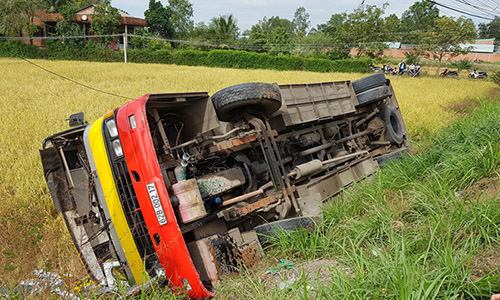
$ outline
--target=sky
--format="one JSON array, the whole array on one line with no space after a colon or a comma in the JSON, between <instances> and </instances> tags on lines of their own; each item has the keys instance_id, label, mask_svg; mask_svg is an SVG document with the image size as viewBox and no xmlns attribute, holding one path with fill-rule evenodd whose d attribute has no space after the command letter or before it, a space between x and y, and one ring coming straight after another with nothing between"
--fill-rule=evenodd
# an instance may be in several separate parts
<instances>
[{"instance_id":1,"label":"sky","mask_svg":"<svg viewBox=\"0 0 500 300\"><path fill-rule=\"evenodd\" d=\"M194 14L193 18L196 24L201 21L209 22L211 18L232 13L237 20L241 32L255 24L265 16L269 17L278 16L292 20L295 10L299 7L303 6L310 15L311 24L313 28L317 25L327 22L332 14L346 12L350 12L360 4L362 0L310 0L306 1L294 0L189 0L193 4ZM137 17L144 17L144 11L148 9L149 0L111 0L113 6L124 10L130 14ZM402 13L417 0L366 0L364 4L380 6L387 1L389 5L386 9L386 15L394 13L400 17ZM461 14L440 8L440 12L457 17ZM484 20L472 18L475 23L484 22ZM453 5L453 2L447 1L442 1L442 3ZM167 0L161 0L162 4L167 4Z\"/></svg>"}]
</instances>

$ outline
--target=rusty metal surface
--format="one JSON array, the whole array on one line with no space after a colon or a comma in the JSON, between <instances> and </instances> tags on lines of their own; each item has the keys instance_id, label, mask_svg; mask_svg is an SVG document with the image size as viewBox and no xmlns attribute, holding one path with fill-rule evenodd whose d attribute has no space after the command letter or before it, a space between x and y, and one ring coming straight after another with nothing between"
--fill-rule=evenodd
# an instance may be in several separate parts
<instances>
[{"instance_id":1,"label":"rusty metal surface","mask_svg":"<svg viewBox=\"0 0 500 300\"><path fill-rule=\"evenodd\" d=\"M238 137L223 141L221 141L215 144L215 148L211 150L214 151L221 151L230 149L235 147L240 146L256 141L256 134L252 134L241 138Z\"/></svg>"},{"instance_id":2,"label":"rusty metal surface","mask_svg":"<svg viewBox=\"0 0 500 300\"><path fill-rule=\"evenodd\" d=\"M241 256L240 261L245 267L250 268L255 266L261 259L261 254L258 241L254 241L247 246L241 250Z\"/></svg>"},{"instance_id":3,"label":"rusty metal surface","mask_svg":"<svg viewBox=\"0 0 500 300\"><path fill-rule=\"evenodd\" d=\"M224 275L235 273L242 266L249 268L253 266L260 261L261 257L260 250L260 245L257 238L249 238L250 242L242 244L241 234L237 228L232 230L232 234L217 234L189 243L188 247L195 265L198 270L203 281L208 282L213 286L217 286ZM239 236L239 240L240 244L236 243L234 236L235 234Z\"/></svg>"},{"instance_id":4,"label":"rusty metal surface","mask_svg":"<svg viewBox=\"0 0 500 300\"><path fill-rule=\"evenodd\" d=\"M250 213L256 210L266 206L272 203L277 201L276 197L275 195L271 195L271 196L264 198L246 206L242 207L238 209L238 214L242 216Z\"/></svg>"},{"instance_id":5,"label":"rusty metal surface","mask_svg":"<svg viewBox=\"0 0 500 300\"><path fill-rule=\"evenodd\" d=\"M218 216L223 217L227 221L235 220L254 211L266 206L277 201L277 197L274 194L247 205L241 206L233 206L225 210L218 213Z\"/></svg>"}]
</instances>

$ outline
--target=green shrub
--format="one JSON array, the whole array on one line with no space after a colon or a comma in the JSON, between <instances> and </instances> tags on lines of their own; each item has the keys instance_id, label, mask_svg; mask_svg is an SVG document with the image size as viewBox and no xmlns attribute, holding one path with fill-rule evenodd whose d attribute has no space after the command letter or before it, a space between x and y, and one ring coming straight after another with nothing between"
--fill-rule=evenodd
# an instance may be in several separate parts
<instances>
[{"instance_id":1,"label":"green shrub","mask_svg":"<svg viewBox=\"0 0 500 300\"><path fill-rule=\"evenodd\" d=\"M8 57L16 57L35 58L39 58L42 54L39 48L35 46L25 44L19 41L6 40L0 42L0 52L1 56Z\"/></svg>"},{"instance_id":2,"label":"green shrub","mask_svg":"<svg viewBox=\"0 0 500 300\"><path fill-rule=\"evenodd\" d=\"M179 65L200 66L207 66L207 60L209 53L209 52L190 50L179 50L181 51L176 51L172 52L172 59L171 63Z\"/></svg>"},{"instance_id":3,"label":"green shrub","mask_svg":"<svg viewBox=\"0 0 500 300\"><path fill-rule=\"evenodd\" d=\"M471 70L473 67L473 62L468 60L459 60L457 61L453 61L451 64L451 65L459 70Z\"/></svg>"},{"instance_id":4,"label":"green shrub","mask_svg":"<svg viewBox=\"0 0 500 300\"><path fill-rule=\"evenodd\" d=\"M311 58L299 56L280 55L276 56L268 53L260 53L235 50L216 50L208 51L177 49L171 49L169 44L165 43L158 49L151 47L140 49L129 49L127 53L129 61L139 63L158 63L197 66L258 69L291 70L319 72L366 72L370 60L365 59L351 60L332 60L324 58ZM0 42L0 56L9 57L42 58L60 60L77 60L107 62L118 62L123 61L123 52L104 48L100 44L89 41L83 46L78 46L59 40L46 40L46 50L14 41L6 41Z\"/></svg>"},{"instance_id":5,"label":"green shrub","mask_svg":"<svg viewBox=\"0 0 500 300\"><path fill-rule=\"evenodd\" d=\"M416 51L407 51L405 52L404 53L407 66L408 65L414 64L418 64L420 61L420 57L419 59L420 53Z\"/></svg>"}]
</instances>

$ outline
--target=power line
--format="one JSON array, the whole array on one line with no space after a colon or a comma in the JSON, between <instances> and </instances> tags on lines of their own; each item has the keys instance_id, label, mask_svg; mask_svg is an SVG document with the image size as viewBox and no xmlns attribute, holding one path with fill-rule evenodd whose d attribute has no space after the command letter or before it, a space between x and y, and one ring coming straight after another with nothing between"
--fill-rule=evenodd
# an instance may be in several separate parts
<instances>
[{"instance_id":1,"label":"power line","mask_svg":"<svg viewBox=\"0 0 500 300\"><path fill-rule=\"evenodd\" d=\"M468 6L473 8L474 9L482 12L493 17L496 17L497 15L494 10L483 7L478 6L466 0L453 0L456 2L460 4Z\"/></svg>"},{"instance_id":2,"label":"power line","mask_svg":"<svg viewBox=\"0 0 500 300\"><path fill-rule=\"evenodd\" d=\"M34 66L39 68L43 70L56 76L69 81L86 88L102 93L116 97L132 100L135 98L127 97L123 96L95 88L91 86L84 84L72 79L59 74L55 72L45 68L25 58L20 58L23 60Z\"/></svg>"},{"instance_id":3,"label":"power line","mask_svg":"<svg viewBox=\"0 0 500 300\"><path fill-rule=\"evenodd\" d=\"M474 14L466 12L462 10L451 7L437 2L432 0L424 0L426 1L433 4L443 7L450 10L474 17L483 19L492 21L494 19L490 18Z\"/></svg>"},{"instance_id":4,"label":"power line","mask_svg":"<svg viewBox=\"0 0 500 300\"><path fill-rule=\"evenodd\" d=\"M332 47L349 48L372 44L373 45L386 43L391 40L398 39L398 35L421 33L423 34L435 31L431 28L426 30L420 30L393 32L385 32L355 35L358 37L358 41L329 43L319 44L288 44L266 43L261 45L255 44L235 43L234 41L217 43L212 43L207 41L191 40L181 40L164 38L152 36L146 36L131 34L126 35L129 37L183 44L187 44L200 47L201 46L216 49L225 49L229 48L234 50L253 51L283 51L306 52L313 50L323 49ZM38 39L77 39L97 37L111 37L124 36L124 34L114 34L112 35L86 36L70 36L60 37L56 36L46 37L38 37ZM385 41L360 41L361 38L372 36L386 36ZM29 40L31 37L0 37L0 39ZM346 34L342 37L347 38L354 35ZM459 31L448 31L448 33L457 32L461 32Z\"/></svg>"},{"instance_id":5,"label":"power line","mask_svg":"<svg viewBox=\"0 0 500 300\"><path fill-rule=\"evenodd\" d=\"M500 10L497 9L500 7L500 2L494 2L482 0L477 0L475 1L479 4L477 5L482 5L484 9L488 9L492 11L493 12L500 13ZM464 0L460 0L458 1L464 2L469 5L474 5L469 2L469 1Z\"/></svg>"},{"instance_id":6,"label":"power line","mask_svg":"<svg viewBox=\"0 0 500 300\"><path fill-rule=\"evenodd\" d=\"M380 44L392 39L397 39L397 36L402 35L434 32L433 28L424 30L400 31L392 31L373 33L358 34L352 33L344 33L339 36L342 38L358 37L357 41L316 44L303 44L295 43L285 44L271 43L267 42L260 45L256 44L234 43L234 41L223 41L216 43L198 40L185 40L164 38L155 36L148 36L129 34L127 36L132 38L136 38L160 41L182 44L187 44L195 46L201 46L215 48L224 48L229 47L233 49L244 50L270 50L271 47L296 47L309 48L340 47L353 47L358 46L361 44ZM113 34L111 35L79 36L60 36L38 37L13 37L9 36L5 37L0 37L0 40L28 40L32 39L45 40L52 40L77 39L105 37L121 37L125 34ZM383 41L362 41L361 38L374 37L382 37L387 36ZM449 31L449 33L457 32L461 33L461 30ZM470 33L475 33L475 31L471 31Z\"/></svg>"}]
</instances>

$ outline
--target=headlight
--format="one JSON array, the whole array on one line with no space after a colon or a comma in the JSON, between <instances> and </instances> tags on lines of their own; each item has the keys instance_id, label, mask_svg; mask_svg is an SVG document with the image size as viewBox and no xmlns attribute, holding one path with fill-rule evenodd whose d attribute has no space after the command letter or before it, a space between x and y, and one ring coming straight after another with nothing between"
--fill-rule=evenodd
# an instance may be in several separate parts
<instances>
[{"instance_id":1,"label":"headlight","mask_svg":"<svg viewBox=\"0 0 500 300\"><path fill-rule=\"evenodd\" d=\"M112 141L112 147L116 156L117 157L121 157L123 154L123 152L120 141L119 139Z\"/></svg>"},{"instance_id":2,"label":"headlight","mask_svg":"<svg viewBox=\"0 0 500 300\"><path fill-rule=\"evenodd\" d=\"M118 136L118 132L115 121L116 120L112 119L106 122L106 126L109 134L111 138L117 137Z\"/></svg>"}]
</instances>

